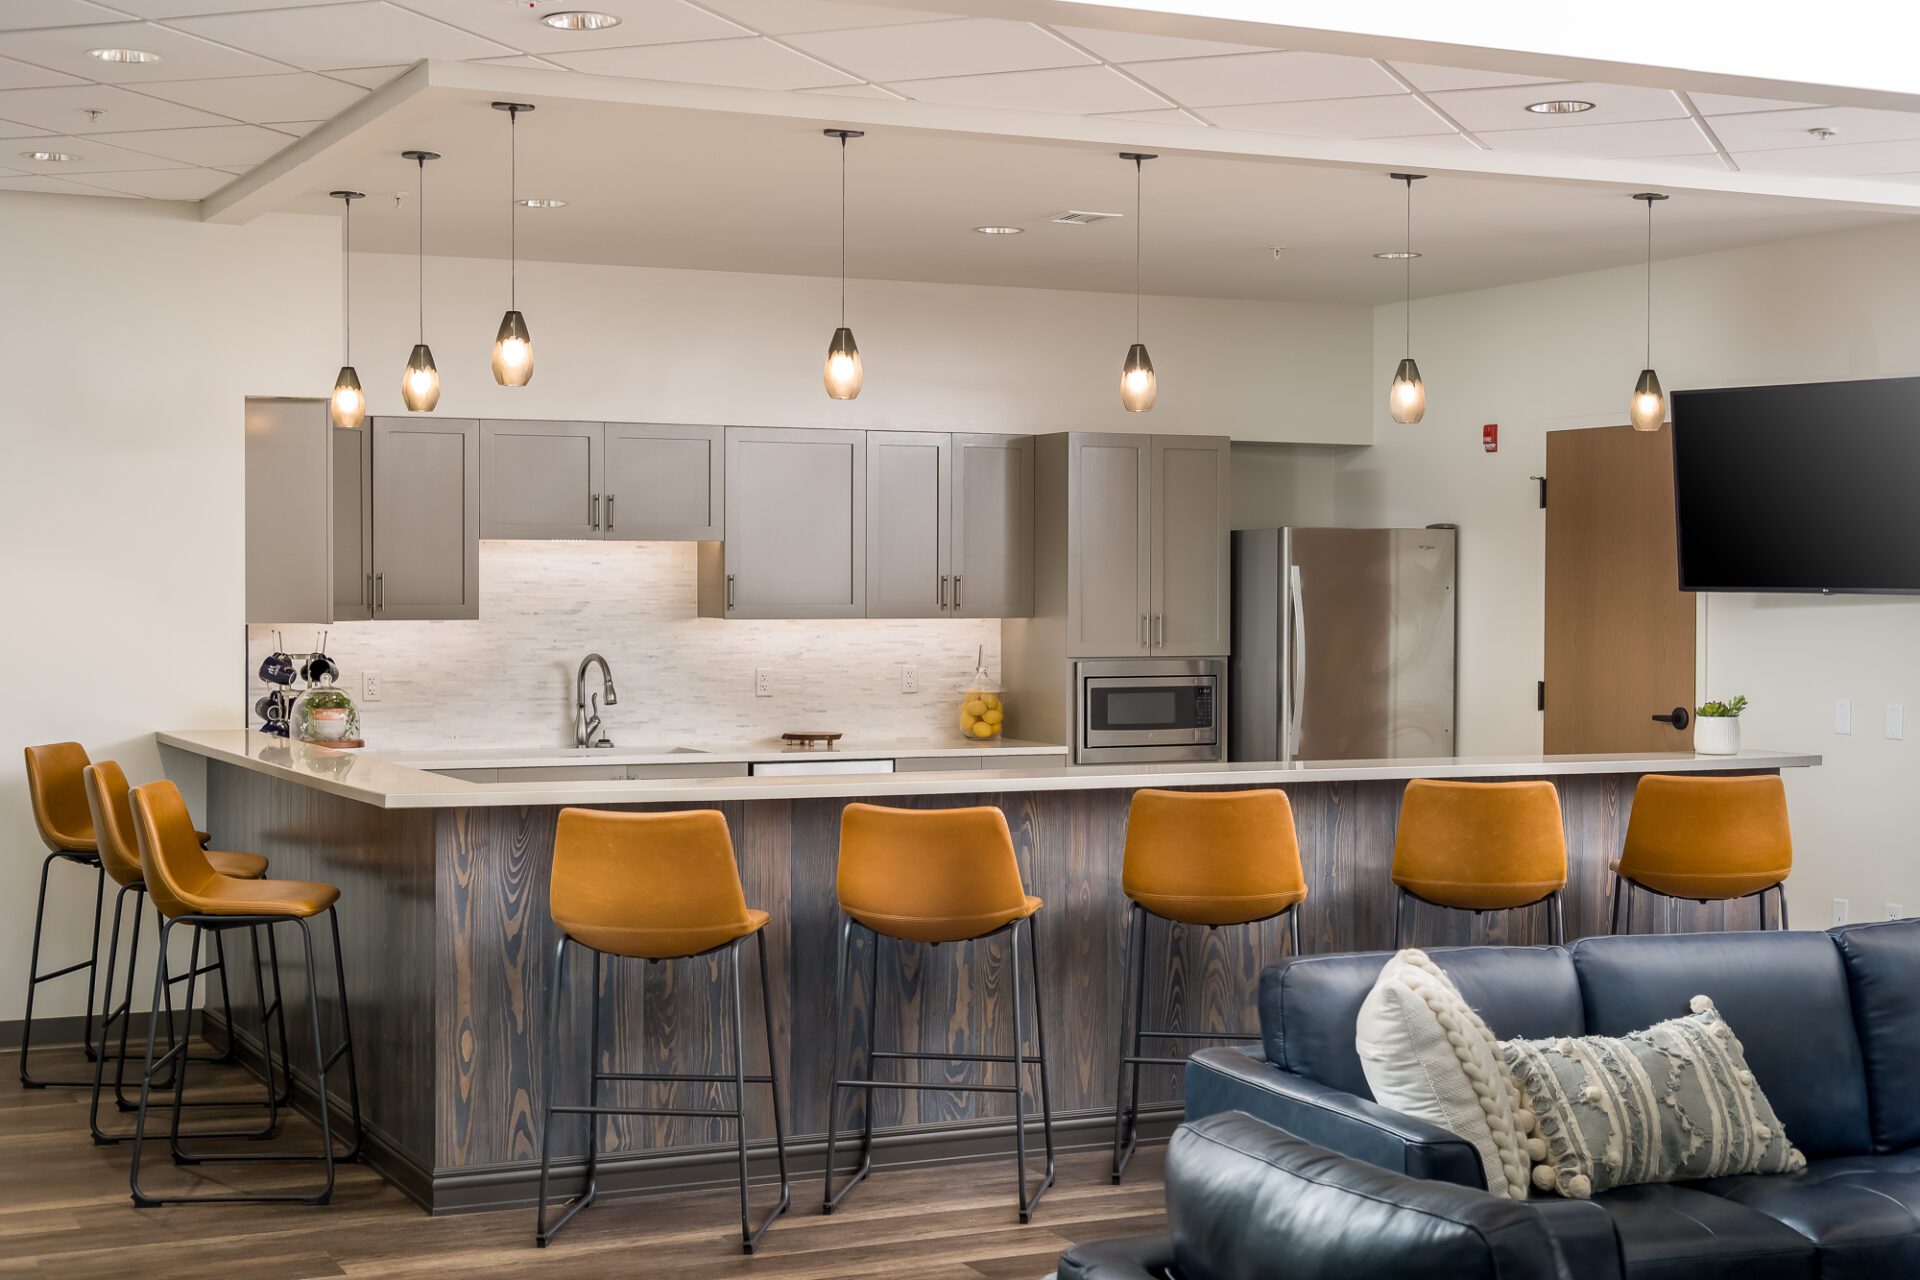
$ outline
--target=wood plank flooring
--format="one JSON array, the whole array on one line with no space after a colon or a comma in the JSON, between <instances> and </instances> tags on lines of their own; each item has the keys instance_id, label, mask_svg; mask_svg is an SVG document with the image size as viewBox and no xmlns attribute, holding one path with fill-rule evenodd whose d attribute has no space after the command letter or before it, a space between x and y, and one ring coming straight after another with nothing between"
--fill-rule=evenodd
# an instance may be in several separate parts
<instances>
[{"instance_id":1,"label":"wood plank flooring","mask_svg":"<svg viewBox=\"0 0 1920 1280\"><path fill-rule=\"evenodd\" d=\"M14 1082L16 1054L0 1053L0 1276L46 1280L305 1280L322 1276L372 1280L461 1276L676 1280L771 1277L782 1280L910 1274L930 1280L1039 1280L1069 1243L1163 1230L1160 1147L1141 1150L1122 1188L1108 1184L1104 1152L1066 1156L1033 1225L1016 1224L1010 1160L877 1172L833 1217L820 1216L818 1179L796 1180L793 1209L774 1225L754 1258L738 1253L737 1200L730 1189L607 1201L587 1211L546 1251L533 1248L531 1209L431 1218L361 1165L343 1166L331 1206L181 1206L135 1211L127 1195L128 1147L96 1147L86 1138L86 1093L71 1089L23 1090ZM214 1186L194 1171L169 1167L163 1142L148 1147L153 1188L187 1191ZM314 1170L228 1169L213 1174L235 1188L292 1187ZM253 1080L233 1068L194 1068L190 1089L217 1088L223 1097L250 1096ZM277 1142L312 1147L316 1131L296 1117ZM49 1052L46 1066L70 1067L66 1054ZM770 1188L754 1186L755 1206L765 1205Z\"/></svg>"}]
</instances>

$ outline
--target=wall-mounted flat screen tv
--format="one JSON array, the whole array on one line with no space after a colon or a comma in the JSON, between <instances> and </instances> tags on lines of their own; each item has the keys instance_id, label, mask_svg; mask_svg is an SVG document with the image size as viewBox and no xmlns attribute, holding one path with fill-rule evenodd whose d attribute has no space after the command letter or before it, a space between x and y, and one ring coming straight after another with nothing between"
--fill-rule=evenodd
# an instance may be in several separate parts
<instances>
[{"instance_id":1,"label":"wall-mounted flat screen tv","mask_svg":"<svg viewBox=\"0 0 1920 1280\"><path fill-rule=\"evenodd\" d=\"M1680 587L1691 591L1920 594L1920 377L1675 392L1671 400Z\"/></svg>"}]
</instances>

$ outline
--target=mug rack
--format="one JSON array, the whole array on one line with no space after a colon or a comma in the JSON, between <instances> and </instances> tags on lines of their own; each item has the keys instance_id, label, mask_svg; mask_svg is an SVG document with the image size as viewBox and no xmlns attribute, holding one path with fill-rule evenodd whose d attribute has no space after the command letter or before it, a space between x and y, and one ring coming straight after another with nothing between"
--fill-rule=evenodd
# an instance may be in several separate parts
<instances>
[{"instance_id":1,"label":"mug rack","mask_svg":"<svg viewBox=\"0 0 1920 1280\"><path fill-rule=\"evenodd\" d=\"M262 679L268 686L267 693L255 701L254 710L263 720L259 731L292 740L292 721L295 705L303 694L313 689L334 687L331 681L312 678L307 674L314 658L327 658L325 650L328 631L317 632L313 649L306 651L287 650L282 631L273 631L275 647L272 656L285 657L291 665L293 678L283 683ZM365 747L364 738L300 739L308 744L348 749Z\"/></svg>"}]
</instances>

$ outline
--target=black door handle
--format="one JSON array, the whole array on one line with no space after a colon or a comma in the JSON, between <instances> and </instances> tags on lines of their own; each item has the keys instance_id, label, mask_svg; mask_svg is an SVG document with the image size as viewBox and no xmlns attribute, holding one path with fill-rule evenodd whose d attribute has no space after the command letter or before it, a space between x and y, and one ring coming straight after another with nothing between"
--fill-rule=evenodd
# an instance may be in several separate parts
<instances>
[{"instance_id":1,"label":"black door handle","mask_svg":"<svg viewBox=\"0 0 1920 1280\"><path fill-rule=\"evenodd\" d=\"M1683 707L1675 707L1670 714L1655 714L1650 718L1656 722L1668 723L1677 730L1685 730L1691 719L1689 712Z\"/></svg>"}]
</instances>

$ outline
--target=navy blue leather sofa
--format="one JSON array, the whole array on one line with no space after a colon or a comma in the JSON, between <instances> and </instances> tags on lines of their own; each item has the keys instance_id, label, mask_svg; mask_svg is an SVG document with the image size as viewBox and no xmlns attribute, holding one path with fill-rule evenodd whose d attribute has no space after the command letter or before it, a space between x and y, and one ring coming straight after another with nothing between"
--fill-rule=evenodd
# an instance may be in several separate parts
<instances>
[{"instance_id":1,"label":"navy blue leather sofa","mask_svg":"<svg viewBox=\"0 0 1920 1280\"><path fill-rule=\"evenodd\" d=\"M1386 954L1297 957L1265 970L1259 994L1262 1044L1201 1051L1186 1067L1186 1124L1176 1136L1166 1160L1170 1237L1078 1247L1061 1258L1060 1280L1230 1280L1448 1275L1596 1280L1842 1280L1920 1277L1920 920L1816 931L1590 938L1565 948L1464 948L1434 954L1500 1038L1626 1033L1684 1013L1693 994L1709 994L1742 1041L1753 1072L1809 1166L1802 1173L1620 1188L1583 1202L1539 1196L1522 1204L1487 1196L1477 1155L1462 1139L1373 1102L1354 1048L1355 1018Z\"/></svg>"}]
</instances>

